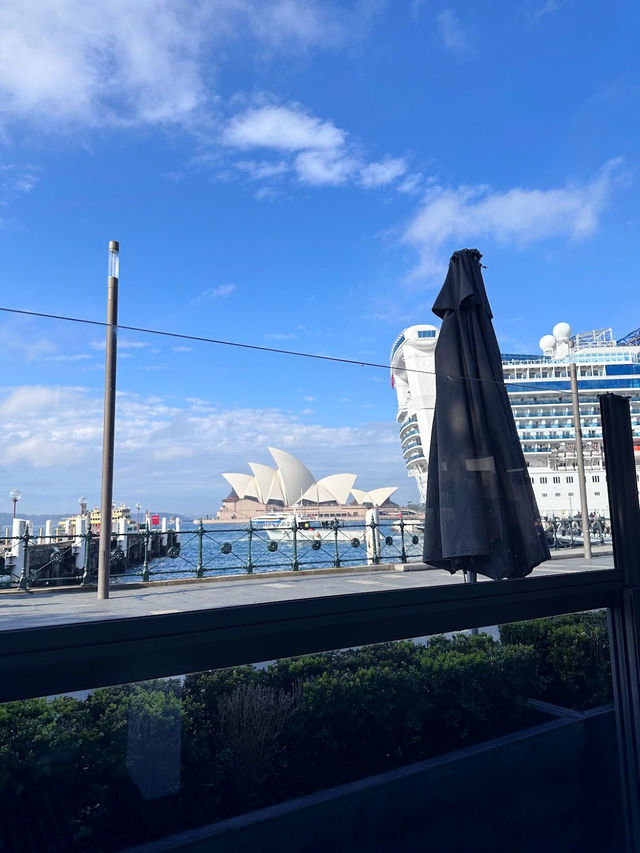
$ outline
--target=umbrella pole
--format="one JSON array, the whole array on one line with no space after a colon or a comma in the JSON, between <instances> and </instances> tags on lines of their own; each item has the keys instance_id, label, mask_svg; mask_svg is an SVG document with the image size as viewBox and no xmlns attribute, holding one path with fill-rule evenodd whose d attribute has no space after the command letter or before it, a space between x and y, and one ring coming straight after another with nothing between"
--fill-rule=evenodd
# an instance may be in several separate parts
<instances>
[{"instance_id":1,"label":"umbrella pole","mask_svg":"<svg viewBox=\"0 0 640 853\"><path fill-rule=\"evenodd\" d=\"M470 570L463 570L464 582L467 584L473 584L477 583L477 572ZM479 636L479 631L478 627L474 627L470 629L471 636Z\"/></svg>"}]
</instances>

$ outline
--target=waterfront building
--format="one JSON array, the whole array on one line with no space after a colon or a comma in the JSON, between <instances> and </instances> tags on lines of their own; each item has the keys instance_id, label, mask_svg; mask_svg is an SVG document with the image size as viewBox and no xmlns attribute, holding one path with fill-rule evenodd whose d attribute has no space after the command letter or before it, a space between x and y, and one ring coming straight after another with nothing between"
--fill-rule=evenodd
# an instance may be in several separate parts
<instances>
[{"instance_id":1,"label":"waterfront building","mask_svg":"<svg viewBox=\"0 0 640 853\"><path fill-rule=\"evenodd\" d=\"M383 487L367 491L354 488L357 474L345 473L333 474L317 480L303 462L287 452L269 446L269 451L275 462L275 467L253 462L247 463L252 473L222 473L232 489L217 514L216 521L231 521L248 519L268 513L283 513L302 510L313 511L314 515L357 519L364 517L367 507L398 507L389 500L398 487Z\"/></svg>"},{"instance_id":2,"label":"waterfront building","mask_svg":"<svg viewBox=\"0 0 640 853\"><path fill-rule=\"evenodd\" d=\"M130 508L123 503L112 507L112 525L113 529L117 529L117 525L120 519L126 519L129 524L131 521L130 512ZM100 528L101 512L98 507L94 507L90 512L90 523L93 528Z\"/></svg>"},{"instance_id":3,"label":"waterfront building","mask_svg":"<svg viewBox=\"0 0 640 853\"><path fill-rule=\"evenodd\" d=\"M119 519L126 519L128 525L132 523L130 515L130 508L123 503L119 505L113 505L112 510L112 529L117 531ZM64 519L56 524L56 535L70 534L74 534L76 525L76 516L71 516L68 518ZM97 506L88 512L90 526L94 531L100 529L101 515L101 511Z\"/></svg>"},{"instance_id":4,"label":"waterfront building","mask_svg":"<svg viewBox=\"0 0 640 853\"><path fill-rule=\"evenodd\" d=\"M640 453L640 329L617 341L611 329L607 328L574 335L572 348L547 334L540 340L541 354L502 354L502 363L505 382L540 513L545 517L573 515L580 510L580 503L569 372L570 357L575 359L578 372L579 399L585 466L588 510L608 518L608 502L598 395L610 391L630 398L634 442ZM416 325L405 330L395 341L391 351L391 375L398 398L397 419L400 425L400 440L408 474L416 478L421 499L425 501L430 437L435 403L435 372L434 353L438 331L434 326ZM640 483L640 471L636 465L636 477Z\"/></svg>"}]
</instances>

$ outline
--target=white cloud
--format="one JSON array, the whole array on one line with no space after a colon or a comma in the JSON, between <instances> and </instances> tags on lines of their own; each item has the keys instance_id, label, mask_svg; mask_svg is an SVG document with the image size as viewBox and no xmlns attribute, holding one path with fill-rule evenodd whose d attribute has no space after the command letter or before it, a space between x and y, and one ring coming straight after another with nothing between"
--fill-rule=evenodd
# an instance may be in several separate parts
<instances>
[{"instance_id":1,"label":"white cloud","mask_svg":"<svg viewBox=\"0 0 640 853\"><path fill-rule=\"evenodd\" d=\"M434 187L428 194L421 208L402 236L402 242L417 248L421 261L412 275L421 276L442 272L441 250L447 244L454 242L459 246L483 238L523 247L533 242L554 237L562 237L576 240L587 237L596 230L601 215L606 206L614 181L622 161L619 157L608 162L591 181L581 185L571 184L555 189L526 189L518 187L503 192L491 190L488 186L462 186L455 188Z\"/></svg>"},{"instance_id":2,"label":"white cloud","mask_svg":"<svg viewBox=\"0 0 640 853\"><path fill-rule=\"evenodd\" d=\"M11 116L94 126L122 123L151 123L181 121L204 99L204 91L199 66L199 54L207 28L201 27L202 3L183 4L178 12L171 0L153 0L131 4L121 0L95 0L89 4L82 0L6 0L0 11L0 101L2 112Z\"/></svg>"},{"instance_id":3,"label":"white cloud","mask_svg":"<svg viewBox=\"0 0 640 853\"><path fill-rule=\"evenodd\" d=\"M406 164L403 158L398 158L394 159L387 156L383 161L376 163L371 163L361 169L360 174L363 187L375 187L389 184L401 176L406 172Z\"/></svg>"},{"instance_id":4,"label":"white cloud","mask_svg":"<svg viewBox=\"0 0 640 853\"><path fill-rule=\"evenodd\" d=\"M171 347L172 351L178 353L183 353L192 351L192 347L188 346L173 346L175 347Z\"/></svg>"},{"instance_id":5,"label":"white cloud","mask_svg":"<svg viewBox=\"0 0 640 853\"><path fill-rule=\"evenodd\" d=\"M35 173L39 170L34 166L22 166L13 164L4 164L0 166L0 196L3 201L6 197L24 194L30 192L34 187L37 182L37 177Z\"/></svg>"},{"instance_id":6,"label":"white cloud","mask_svg":"<svg viewBox=\"0 0 640 853\"><path fill-rule=\"evenodd\" d=\"M236 12L238 25L250 30L262 45L278 50L298 48L336 48L359 39L365 34L384 4L383 0L307 0L229 0L225 5Z\"/></svg>"},{"instance_id":7,"label":"white cloud","mask_svg":"<svg viewBox=\"0 0 640 853\"><path fill-rule=\"evenodd\" d=\"M437 16L438 31L441 39L445 47L453 52L464 53L469 49L468 39L455 13L451 9L446 9Z\"/></svg>"},{"instance_id":8,"label":"white cloud","mask_svg":"<svg viewBox=\"0 0 640 853\"><path fill-rule=\"evenodd\" d=\"M533 8L534 4L531 2L525 4L524 11L534 18L540 18L548 14L557 12L567 4L570 0L546 0L545 3L537 8Z\"/></svg>"},{"instance_id":9,"label":"white cloud","mask_svg":"<svg viewBox=\"0 0 640 853\"><path fill-rule=\"evenodd\" d=\"M171 0L90 0L5 0L0 7L0 113L13 122L32 118L45 127L96 127L141 124L195 123L202 120L202 107L212 100L211 80L224 60L226 43L242 39L243 49L263 54L314 48L335 48L357 39L366 31L375 13L376 2L329 3L324 0Z\"/></svg>"},{"instance_id":10,"label":"white cloud","mask_svg":"<svg viewBox=\"0 0 640 853\"><path fill-rule=\"evenodd\" d=\"M149 345L147 342L125 339L121 334L118 338L117 346L118 350L127 349L138 349L145 348ZM106 344L104 340L99 340L97 341L91 341L89 345L93 350L105 350Z\"/></svg>"},{"instance_id":11,"label":"white cloud","mask_svg":"<svg viewBox=\"0 0 640 853\"><path fill-rule=\"evenodd\" d=\"M270 162L242 161L237 161L236 167L248 173L255 180L270 178L286 173L290 167L286 162L282 161L275 163Z\"/></svg>"},{"instance_id":12,"label":"white cloud","mask_svg":"<svg viewBox=\"0 0 640 853\"><path fill-rule=\"evenodd\" d=\"M226 298L232 294L236 289L236 285L233 283L228 283L218 286L205 289L191 302L193 303L211 301L218 299Z\"/></svg>"},{"instance_id":13,"label":"white cloud","mask_svg":"<svg viewBox=\"0 0 640 853\"><path fill-rule=\"evenodd\" d=\"M298 155L295 161L295 169L298 177L301 182L314 185L337 185L345 183L354 173L359 165L357 160L341 153L327 153L323 151L305 151Z\"/></svg>"},{"instance_id":14,"label":"white cloud","mask_svg":"<svg viewBox=\"0 0 640 853\"><path fill-rule=\"evenodd\" d=\"M227 144L244 149L262 147L291 151L310 149L336 149L344 144L346 136L345 132L337 128L329 121L323 121L306 113L298 105L286 106L268 106L251 109L231 119L224 131L223 138Z\"/></svg>"},{"instance_id":15,"label":"white cloud","mask_svg":"<svg viewBox=\"0 0 640 853\"><path fill-rule=\"evenodd\" d=\"M408 174L398 186L398 191L410 195L415 195L419 193L423 185L423 175L420 173Z\"/></svg>"},{"instance_id":16,"label":"white cloud","mask_svg":"<svg viewBox=\"0 0 640 853\"><path fill-rule=\"evenodd\" d=\"M301 457L317 477L347 469L358 473L363 489L383 485L405 485L406 477L394 422L329 427L309 420L313 412L294 413L275 408L254 408L224 409L203 398L170 403L166 398L121 392L117 396L114 494L117 499L132 503L141 499L165 509L192 511L208 506L215 511L228 488L220 475L221 471L245 470L248 459L268 460L267 445L281 447ZM3 481L17 483L25 495L24 512L65 510L60 504L62 494L87 494L90 503L98 501L102 434L103 401L101 394L81 387L26 386L0 389L0 469Z\"/></svg>"},{"instance_id":17,"label":"white cloud","mask_svg":"<svg viewBox=\"0 0 640 853\"><path fill-rule=\"evenodd\" d=\"M406 164L403 158L393 158L387 155L379 162L366 162L355 143L349 141L348 133L329 120L314 116L300 104L293 103L286 105L261 105L247 109L231 118L222 132L221 139L228 147L259 151L265 149L281 152L279 160L242 160L235 163L236 168L246 173L254 180L269 179L291 173L300 183L317 186L335 186L353 183L369 189L384 186L396 180L406 172ZM256 198L270 198L274 193L273 188L261 188L256 194Z\"/></svg>"},{"instance_id":18,"label":"white cloud","mask_svg":"<svg viewBox=\"0 0 640 853\"><path fill-rule=\"evenodd\" d=\"M73 362L85 360L89 359L92 357L90 354L82 353L83 354L63 355L57 355L49 358L53 361L66 362Z\"/></svg>"},{"instance_id":19,"label":"white cloud","mask_svg":"<svg viewBox=\"0 0 640 853\"><path fill-rule=\"evenodd\" d=\"M56 351L56 345L47 338L35 335L32 326L22 327L22 331L18 332L14 326L7 323L0 325L0 349L5 355L10 354L14 357L29 362L37 361L46 358L50 358Z\"/></svg>"}]
</instances>

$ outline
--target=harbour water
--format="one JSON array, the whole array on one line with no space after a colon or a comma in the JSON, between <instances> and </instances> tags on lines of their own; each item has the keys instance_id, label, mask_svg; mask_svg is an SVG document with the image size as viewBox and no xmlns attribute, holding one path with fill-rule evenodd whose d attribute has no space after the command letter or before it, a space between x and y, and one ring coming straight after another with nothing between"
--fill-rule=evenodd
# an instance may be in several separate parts
<instances>
[{"instance_id":1,"label":"harbour water","mask_svg":"<svg viewBox=\"0 0 640 853\"><path fill-rule=\"evenodd\" d=\"M339 565L344 567L367 564L367 555L364 524L356 522L340 527L353 534L350 539L337 541L332 529L321 529L319 539L314 543L302 539L294 545L290 542L271 542L266 529L252 530L250 535L244 522L222 528L208 527L201 532L197 529L181 530L179 555L175 557L167 556L151 560L149 564L150 579L193 578L245 574L249 568L256 573L324 568ZM407 562L421 559L422 541L411 530L405 530L404 535L391 529L391 521L380 523L380 562L402 562L403 549ZM132 566L121 575L113 565L112 578L120 582L140 580L141 566Z\"/></svg>"}]
</instances>

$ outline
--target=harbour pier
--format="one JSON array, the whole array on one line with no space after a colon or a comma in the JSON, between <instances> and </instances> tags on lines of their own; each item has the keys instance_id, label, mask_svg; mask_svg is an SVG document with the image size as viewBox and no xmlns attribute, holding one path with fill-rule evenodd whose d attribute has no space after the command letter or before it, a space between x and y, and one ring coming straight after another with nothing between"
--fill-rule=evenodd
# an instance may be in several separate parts
<instances>
[{"instance_id":1,"label":"harbour pier","mask_svg":"<svg viewBox=\"0 0 640 853\"><path fill-rule=\"evenodd\" d=\"M0 538L0 584L14 586L24 589L82 584L91 585L96 582L98 565L99 535L87 523L86 516L79 514L67 528L55 532L51 521L47 521L43 533L35 534L29 520L14 518L10 534ZM163 518L160 530L144 527L134 532L127 529L127 520L122 518L114 528L111 540L111 560L115 574L127 574L132 568L143 566L142 575L148 574L149 563L154 559L180 554L180 522L177 518L175 526L169 530L167 520Z\"/></svg>"}]
</instances>

